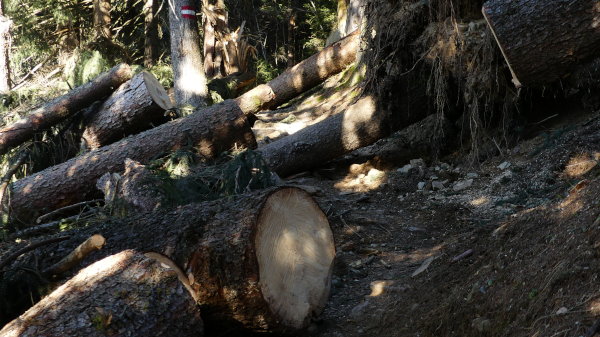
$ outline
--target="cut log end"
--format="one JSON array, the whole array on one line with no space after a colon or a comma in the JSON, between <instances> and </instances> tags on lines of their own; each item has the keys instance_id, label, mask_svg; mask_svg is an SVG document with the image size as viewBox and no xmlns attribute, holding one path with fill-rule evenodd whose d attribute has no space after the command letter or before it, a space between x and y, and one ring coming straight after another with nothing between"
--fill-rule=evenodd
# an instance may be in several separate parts
<instances>
[{"instance_id":1,"label":"cut log end","mask_svg":"<svg viewBox=\"0 0 600 337\"><path fill-rule=\"evenodd\" d=\"M152 98L154 102L164 110L168 110L173 108L173 104L167 92L156 78L150 72L143 71L142 74L147 89L149 94Z\"/></svg>"},{"instance_id":2,"label":"cut log end","mask_svg":"<svg viewBox=\"0 0 600 337\"><path fill-rule=\"evenodd\" d=\"M297 188L287 188L278 190L269 196L259 214L255 242L260 278L260 288L272 312L287 326L295 328L305 327L309 319L320 312L323 308L328 296L331 273L335 252L333 237L327 218L309 194Z\"/></svg>"}]
</instances>

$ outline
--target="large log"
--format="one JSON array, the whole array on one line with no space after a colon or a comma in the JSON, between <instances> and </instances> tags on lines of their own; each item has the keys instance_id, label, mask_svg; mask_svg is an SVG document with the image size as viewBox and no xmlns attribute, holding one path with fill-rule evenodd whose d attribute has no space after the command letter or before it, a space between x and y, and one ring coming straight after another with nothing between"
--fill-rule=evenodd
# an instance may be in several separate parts
<instances>
[{"instance_id":1,"label":"large log","mask_svg":"<svg viewBox=\"0 0 600 337\"><path fill-rule=\"evenodd\" d=\"M52 254L44 254L35 262L42 268L53 264L80 244L81 240L99 232L105 237L108 244L91 258L98 259L129 249L163 255L182 270L184 286L190 289L202 308L202 315L207 329L223 331L234 328L245 328L257 331L289 331L305 328L324 306L329 293L331 270L335 252L333 236L326 216L308 193L295 187L276 187L226 199L186 205L173 210L162 210L150 213L135 213L126 219L112 219L94 228L80 229L58 247L52 247ZM95 305L91 301L81 298L82 304Z\"/></svg>"},{"instance_id":2,"label":"large log","mask_svg":"<svg viewBox=\"0 0 600 337\"><path fill-rule=\"evenodd\" d=\"M224 151L228 151L236 144L252 148L257 146L247 118L234 101L228 100L195 113L181 119L176 120L95 150L17 181L11 187L10 211L12 217L24 226L33 225L32 219L55 209L81 201L94 199L100 195L95 186L97 179L107 172L123 172L124 162L128 158L145 163L162 154L186 146L195 146L199 154L211 158Z\"/></svg>"},{"instance_id":3,"label":"large log","mask_svg":"<svg viewBox=\"0 0 600 337\"><path fill-rule=\"evenodd\" d=\"M305 60L265 85L260 85L234 100L228 100L216 105L197 111L185 118L165 124L115 143L98 149L62 164L47 169L15 182L11 187L12 198L10 206L14 218L26 226L32 225L30 219L58 208L74 203L92 199L96 197L95 181L105 173L122 171L124 161L128 158L144 163L164 152L181 147L186 144L198 145L200 154L210 157L222 151L228 150L236 143L252 148L256 146L255 140L245 115L250 115L259 111L265 107L278 105L292 98L296 95L317 85L324 79L342 70L354 60L358 46L359 37L358 33L354 33Z\"/></svg>"},{"instance_id":4,"label":"large log","mask_svg":"<svg viewBox=\"0 0 600 337\"><path fill-rule=\"evenodd\" d=\"M551 83L567 75L575 66L598 56L600 52L600 7L597 1L583 0L492 0L485 3L483 7L483 13L501 49L513 75L513 81L516 86L535 86Z\"/></svg>"},{"instance_id":5,"label":"large log","mask_svg":"<svg viewBox=\"0 0 600 337\"><path fill-rule=\"evenodd\" d=\"M171 109L172 105L167 93L154 76L144 70L119 87L100 107L98 111L85 118L84 122L85 128L82 136L88 148L95 149L136 133L143 131L167 121L164 114L165 110Z\"/></svg>"},{"instance_id":6,"label":"large log","mask_svg":"<svg viewBox=\"0 0 600 337\"><path fill-rule=\"evenodd\" d=\"M68 93L38 108L22 119L11 125L5 127L0 130L0 155L8 152L11 148L21 144L31 138L36 132L47 129L56 124L73 115L74 113L107 96L116 88L131 78L133 74L131 68L125 64L114 66L110 71L102 74L90 82L72 90Z\"/></svg>"},{"instance_id":7,"label":"large log","mask_svg":"<svg viewBox=\"0 0 600 337\"><path fill-rule=\"evenodd\" d=\"M203 336L203 322L200 316L200 310L174 270L166 267L160 262L133 251L129 250L105 258L80 271L77 275L43 299L18 318L6 325L0 332L0 337L18 337L39 336L52 337L77 336Z\"/></svg>"}]
</instances>

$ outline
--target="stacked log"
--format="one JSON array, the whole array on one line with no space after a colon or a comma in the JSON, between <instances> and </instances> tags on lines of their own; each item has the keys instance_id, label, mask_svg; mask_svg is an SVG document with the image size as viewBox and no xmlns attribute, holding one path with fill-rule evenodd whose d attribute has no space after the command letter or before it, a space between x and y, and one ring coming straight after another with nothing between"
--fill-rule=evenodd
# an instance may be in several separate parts
<instances>
[{"instance_id":1,"label":"stacked log","mask_svg":"<svg viewBox=\"0 0 600 337\"><path fill-rule=\"evenodd\" d=\"M68 93L38 108L22 119L15 123L5 127L0 130L0 155L6 153L12 148L21 144L29 139L37 132L47 129L71 116L78 111L87 107L96 101L101 100L110 94L123 83L131 79L133 73L130 67L125 64L120 64L86 84L72 90Z\"/></svg>"},{"instance_id":2,"label":"stacked log","mask_svg":"<svg viewBox=\"0 0 600 337\"><path fill-rule=\"evenodd\" d=\"M125 137L151 128L167 121L165 111L173 107L167 93L155 77L144 70L119 87L100 107L98 111L85 118L84 123L85 127L82 138L88 148L95 149L114 142Z\"/></svg>"},{"instance_id":3,"label":"stacked log","mask_svg":"<svg viewBox=\"0 0 600 337\"><path fill-rule=\"evenodd\" d=\"M57 329L61 326L77 329L74 322L89 322L90 309L93 315L94 307L101 307L112 314L115 321L123 319L119 315L124 308L115 292L130 300L135 308L144 300L148 307L145 312L151 314L137 322L131 321L133 329L144 323L157 325L156 319L174 329L173 334L164 334L186 336L186 330L175 324L193 324L195 317L188 309L189 298L194 298L202 309L202 316L207 328L218 329L244 328L254 331L292 332L306 328L314 317L320 313L328 298L335 249L332 232L326 216L308 193L296 187L277 187L227 199L187 205L174 210L142 214L128 218L126 224L117 221L99 228L80 229L78 235L88 236L99 231L105 237L108 244L102 250L95 253L108 257L86 268L77 276L7 326L0 334L16 328L23 332L30 324L37 327L32 333L46 332L39 322ZM131 249L142 252L175 270L179 284L174 284L174 278L160 278L155 265L129 252L117 254ZM57 252L72 251L82 239L74 237L57 248ZM86 325L79 330L64 330L66 335L79 336L88 333ZM165 303L155 303L153 295L166 293ZM65 311L53 314L51 323L48 308L55 307ZM41 266L55 263L54 257L46 257ZM134 297L142 292L150 294L152 298ZM143 282L155 279L155 289ZM181 300L170 297L173 292L180 294ZM111 262L118 256L126 262ZM77 284L79 291L69 292ZM135 290L132 285L140 285L141 290ZM145 335L161 335L154 332Z\"/></svg>"}]
</instances>

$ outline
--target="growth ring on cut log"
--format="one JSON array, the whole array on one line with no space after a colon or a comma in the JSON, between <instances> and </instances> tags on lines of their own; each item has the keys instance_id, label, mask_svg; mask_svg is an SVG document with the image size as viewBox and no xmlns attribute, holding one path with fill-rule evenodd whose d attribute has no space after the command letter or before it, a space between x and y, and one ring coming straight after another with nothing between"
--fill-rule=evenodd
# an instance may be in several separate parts
<instances>
[{"instance_id":1,"label":"growth ring on cut log","mask_svg":"<svg viewBox=\"0 0 600 337\"><path fill-rule=\"evenodd\" d=\"M320 311L328 295L331 268L335 253L332 234L326 217L314 201L302 192L292 189L283 189L272 194L266 201L258 217L255 240L256 252L259 268L259 280L260 288L272 311L287 325L298 328L305 326L307 318L311 317L315 309Z\"/></svg>"},{"instance_id":2,"label":"growth ring on cut log","mask_svg":"<svg viewBox=\"0 0 600 337\"><path fill-rule=\"evenodd\" d=\"M192 275L192 286L202 307L205 321L220 326L230 326L234 324L256 331L293 331L307 327L311 318L319 314L324 307L329 294L331 273L335 252L333 236L326 216L308 193L298 188L284 187L255 194L226 205L226 211L217 213L205 228L203 238L188 261L188 275Z\"/></svg>"}]
</instances>

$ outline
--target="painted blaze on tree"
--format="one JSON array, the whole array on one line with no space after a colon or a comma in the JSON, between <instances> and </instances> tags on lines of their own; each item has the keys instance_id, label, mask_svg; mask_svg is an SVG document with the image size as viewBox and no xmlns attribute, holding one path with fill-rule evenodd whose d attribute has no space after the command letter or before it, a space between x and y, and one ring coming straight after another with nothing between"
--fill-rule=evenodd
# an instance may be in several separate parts
<instances>
[{"instance_id":1,"label":"painted blaze on tree","mask_svg":"<svg viewBox=\"0 0 600 337\"><path fill-rule=\"evenodd\" d=\"M208 93L206 77L204 73L196 15L196 9L191 1L185 0L175 0L169 2L169 13L171 44L171 56L174 75L174 85L176 105L179 106L190 105L194 107L206 106L206 98Z\"/></svg>"}]
</instances>

